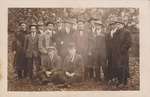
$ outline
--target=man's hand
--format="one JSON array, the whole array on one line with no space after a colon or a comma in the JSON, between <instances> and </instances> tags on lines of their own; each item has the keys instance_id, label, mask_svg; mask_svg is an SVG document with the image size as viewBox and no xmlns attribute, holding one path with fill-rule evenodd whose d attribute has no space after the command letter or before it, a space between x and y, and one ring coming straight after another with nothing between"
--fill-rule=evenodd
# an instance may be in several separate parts
<instances>
[{"instance_id":1,"label":"man's hand","mask_svg":"<svg viewBox=\"0 0 150 97\"><path fill-rule=\"evenodd\" d=\"M61 41L61 45L65 44L63 43L65 42Z\"/></svg>"},{"instance_id":2,"label":"man's hand","mask_svg":"<svg viewBox=\"0 0 150 97\"><path fill-rule=\"evenodd\" d=\"M16 51L13 51L13 55L17 54L16 53Z\"/></svg>"},{"instance_id":3,"label":"man's hand","mask_svg":"<svg viewBox=\"0 0 150 97\"><path fill-rule=\"evenodd\" d=\"M71 77L73 77L75 74L76 73L71 73Z\"/></svg>"},{"instance_id":4,"label":"man's hand","mask_svg":"<svg viewBox=\"0 0 150 97\"><path fill-rule=\"evenodd\" d=\"M52 73L53 72L47 71L46 72L47 77L51 77L50 76Z\"/></svg>"},{"instance_id":5,"label":"man's hand","mask_svg":"<svg viewBox=\"0 0 150 97\"><path fill-rule=\"evenodd\" d=\"M76 74L74 73L72 73L66 72L65 73L68 77L72 77Z\"/></svg>"}]
</instances>

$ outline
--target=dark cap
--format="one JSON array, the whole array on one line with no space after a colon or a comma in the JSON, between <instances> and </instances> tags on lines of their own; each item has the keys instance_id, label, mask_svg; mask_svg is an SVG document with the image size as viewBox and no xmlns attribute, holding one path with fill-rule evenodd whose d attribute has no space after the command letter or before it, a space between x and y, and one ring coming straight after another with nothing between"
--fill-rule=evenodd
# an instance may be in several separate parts
<instances>
[{"instance_id":1,"label":"dark cap","mask_svg":"<svg viewBox=\"0 0 150 97\"><path fill-rule=\"evenodd\" d=\"M125 25L124 24L124 22L122 18L120 17L116 17L115 19L111 21L112 23L110 24L117 24L117 23Z\"/></svg>"},{"instance_id":2,"label":"dark cap","mask_svg":"<svg viewBox=\"0 0 150 97\"><path fill-rule=\"evenodd\" d=\"M23 21L21 21L20 20L19 25L23 24L27 24Z\"/></svg>"},{"instance_id":3,"label":"dark cap","mask_svg":"<svg viewBox=\"0 0 150 97\"><path fill-rule=\"evenodd\" d=\"M99 20L94 22L96 24L94 25L101 26L105 26L101 23L103 22Z\"/></svg>"},{"instance_id":4,"label":"dark cap","mask_svg":"<svg viewBox=\"0 0 150 97\"><path fill-rule=\"evenodd\" d=\"M93 17L89 19L88 22L94 21L94 22L98 20L97 18L93 18Z\"/></svg>"}]
</instances>

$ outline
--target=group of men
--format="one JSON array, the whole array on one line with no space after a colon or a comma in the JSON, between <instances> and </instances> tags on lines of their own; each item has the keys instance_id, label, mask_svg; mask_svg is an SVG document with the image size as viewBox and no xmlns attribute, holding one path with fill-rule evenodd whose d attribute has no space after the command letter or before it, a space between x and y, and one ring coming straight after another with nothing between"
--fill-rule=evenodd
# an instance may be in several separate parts
<instances>
[{"instance_id":1,"label":"group of men","mask_svg":"<svg viewBox=\"0 0 150 97\"><path fill-rule=\"evenodd\" d=\"M35 80L41 83L47 83L51 82L56 84L63 83L70 83L86 81L91 80L99 81L103 80L109 82L115 81L118 85L122 84L127 85L127 80L129 76L129 67L128 62L129 58L128 51L131 45L131 38L130 33L127 28L125 24L121 21L117 20L118 21L112 21L106 28L101 21L97 19L90 19L89 21L85 21L81 19L75 21L70 19L65 19L54 22L48 22L46 23L40 22L29 25L29 30L27 30L27 25L23 22L20 23L20 29L15 35L16 39L13 43L13 49L15 56L15 68L18 79L22 79L27 78L31 80Z\"/></svg>"}]
</instances>

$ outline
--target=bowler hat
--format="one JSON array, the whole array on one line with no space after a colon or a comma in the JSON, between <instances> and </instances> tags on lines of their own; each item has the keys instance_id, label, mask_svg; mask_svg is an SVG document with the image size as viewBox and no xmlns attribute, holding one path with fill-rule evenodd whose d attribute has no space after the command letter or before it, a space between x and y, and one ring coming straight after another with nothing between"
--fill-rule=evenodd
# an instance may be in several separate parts
<instances>
[{"instance_id":1,"label":"bowler hat","mask_svg":"<svg viewBox=\"0 0 150 97\"><path fill-rule=\"evenodd\" d=\"M93 22L97 25L103 26L102 21L98 20L98 21Z\"/></svg>"}]
</instances>

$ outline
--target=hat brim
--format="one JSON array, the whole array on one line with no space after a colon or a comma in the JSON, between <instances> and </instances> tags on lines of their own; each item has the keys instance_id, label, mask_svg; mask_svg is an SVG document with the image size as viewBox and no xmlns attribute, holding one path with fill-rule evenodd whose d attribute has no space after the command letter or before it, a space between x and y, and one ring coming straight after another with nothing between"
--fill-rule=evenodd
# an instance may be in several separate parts
<instances>
[{"instance_id":1,"label":"hat brim","mask_svg":"<svg viewBox=\"0 0 150 97\"><path fill-rule=\"evenodd\" d=\"M50 47L46 49L50 50L56 50L56 48L54 47Z\"/></svg>"},{"instance_id":2,"label":"hat brim","mask_svg":"<svg viewBox=\"0 0 150 97\"><path fill-rule=\"evenodd\" d=\"M126 25L122 22L116 21L114 21L108 25L114 25L118 23L121 24Z\"/></svg>"}]
</instances>

